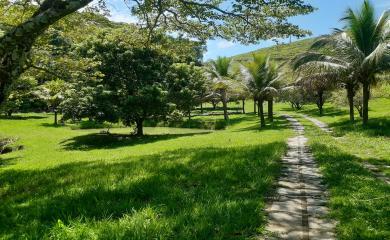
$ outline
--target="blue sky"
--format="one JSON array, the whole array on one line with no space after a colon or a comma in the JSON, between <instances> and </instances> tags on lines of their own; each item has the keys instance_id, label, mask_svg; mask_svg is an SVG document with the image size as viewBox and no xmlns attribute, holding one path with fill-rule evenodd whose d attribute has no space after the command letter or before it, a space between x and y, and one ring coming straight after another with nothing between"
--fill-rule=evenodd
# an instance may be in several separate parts
<instances>
[{"instance_id":1,"label":"blue sky","mask_svg":"<svg viewBox=\"0 0 390 240\"><path fill-rule=\"evenodd\" d=\"M330 33L334 27L341 28L343 25L339 21L347 7L351 7L356 10L364 0L306 0L306 2L311 4L318 9L314 12L308 15L295 17L291 19L291 22L298 25L304 29L310 30L313 34L312 36L317 36ZM243 45L236 42L231 42L221 39L216 39L214 40L209 40L207 44L207 51L204 57L205 60L216 58L218 56L231 56L252 51L257 49L274 45L275 44L272 40L262 41L257 44L249 45ZM123 4L123 0L109 0L109 6L111 10L111 19L115 21L124 22L132 22L137 21L131 16L127 7ZM371 0L374 5L375 5L378 15L382 13L385 10L390 8L390 0ZM283 40L288 42L288 39Z\"/></svg>"}]
</instances>

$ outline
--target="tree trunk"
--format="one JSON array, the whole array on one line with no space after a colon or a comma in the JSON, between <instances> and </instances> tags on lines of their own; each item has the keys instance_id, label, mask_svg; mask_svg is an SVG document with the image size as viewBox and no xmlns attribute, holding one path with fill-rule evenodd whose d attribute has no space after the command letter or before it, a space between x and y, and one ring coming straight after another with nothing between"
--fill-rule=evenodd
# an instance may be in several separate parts
<instances>
[{"instance_id":1,"label":"tree trunk","mask_svg":"<svg viewBox=\"0 0 390 240\"><path fill-rule=\"evenodd\" d=\"M318 107L320 116L324 115L323 114L323 104L324 106L323 92L321 91L318 92L317 107Z\"/></svg>"},{"instance_id":2,"label":"tree trunk","mask_svg":"<svg viewBox=\"0 0 390 240\"><path fill-rule=\"evenodd\" d=\"M143 136L144 132L143 134L143 123L144 119L140 118L142 119L137 119L136 122L136 132L137 130L136 135L139 136Z\"/></svg>"},{"instance_id":3,"label":"tree trunk","mask_svg":"<svg viewBox=\"0 0 390 240\"><path fill-rule=\"evenodd\" d=\"M255 98L253 99L254 105L254 112L256 115L257 112L256 99Z\"/></svg>"},{"instance_id":4,"label":"tree trunk","mask_svg":"<svg viewBox=\"0 0 390 240\"><path fill-rule=\"evenodd\" d=\"M245 99L243 99L242 102L242 113L245 114Z\"/></svg>"},{"instance_id":5,"label":"tree trunk","mask_svg":"<svg viewBox=\"0 0 390 240\"><path fill-rule=\"evenodd\" d=\"M263 104L263 100L259 100L259 104L258 102L259 108L260 124L261 127L265 127L265 122L264 113Z\"/></svg>"},{"instance_id":6,"label":"tree trunk","mask_svg":"<svg viewBox=\"0 0 390 240\"><path fill-rule=\"evenodd\" d=\"M216 105L215 101L212 101L213 109L214 110L216 110Z\"/></svg>"},{"instance_id":7,"label":"tree trunk","mask_svg":"<svg viewBox=\"0 0 390 240\"><path fill-rule=\"evenodd\" d=\"M227 104L227 94L225 90L223 90L222 93L223 110L224 112L224 119L227 120L229 119L228 115Z\"/></svg>"},{"instance_id":8,"label":"tree trunk","mask_svg":"<svg viewBox=\"0 0 390 240\"><path fill-rule=\"evenodd\" d=\"M188 120L191 120L191 111L192 110L188 111Z\"/></svg>"},{"instance_id":9,"label":"tree trunk","mask_svg":"<svg viewBox=\"0 0 390 240\"><path fill-rule=\"evenodd\" d=\"M203 107L203 103L200 104L201 110L202 115L204 112Z\"/></svg>"},{"instance_id":10,"label":"tree trunk","mask_svg":"<svg viewBox=\"0 0 390 240\"><path fill-rule=\"evenodd\" d=\"M363 110L362 108L363 116L363 124L365 127L368 123L368 114L369 96L370 94L369 83L368 81L364 81L363 84Z\"/></svg>"},{"instance_id":11,"label":"tree trunk","mask_svg":"<svg viewBox=\"0 0 390 240\"><path fill-rule=\"evenodd\" d=\"M355 118L354 120L354 95L355 97L354 87L352 86L347 86L347 96L348 100L349 108L350 121L353 122L354 122Z\"/></svg>"},{"instance_id":12,"label":"tree trunk","mask_svg":"<svg viewBox=\"0 0 390 240\"><path fill-rule=\"evenodd\" d=\"M58 115L58 111L56 110L54 110L54 125L58 125L58 120L57 119Z\"/></svg>"},{"instance_id":13,"label":"tree trunk","mask_svg":"<svg viewBox=\"0 0 390 240\"><path fill-rule=\"evenodd\" d=\"M16 79L26 70L25 65L32 46L37 38L51 25L60 19L71 13L72 13L92 2L92 0L46 0L41 3L41 5L29 19L10 30L4 36L0 38L0 103L4 101L6 97L6 92L11 83Z\"/></svg>"},{"instance_id":14,"label":"tree trunk","mask_svg":"<svg viewBox=\"0 0 390 240\"><path fill-rule=\"evenodd\" d=\"M270 122L273 122L273 100L272 98L268 100L268 118Z\"/></svg>"},{"instance_id":15,"label":"tree trunk","mask_svg":"<svg viewBox=\"0 0 390 240\"><path fill-rule=\"evenodd\" d=\"M7 117L10 117L8 118L12 117L12 115L13 111L11 110L10 109L7 113Z\"/></svg>"}]
</instances>

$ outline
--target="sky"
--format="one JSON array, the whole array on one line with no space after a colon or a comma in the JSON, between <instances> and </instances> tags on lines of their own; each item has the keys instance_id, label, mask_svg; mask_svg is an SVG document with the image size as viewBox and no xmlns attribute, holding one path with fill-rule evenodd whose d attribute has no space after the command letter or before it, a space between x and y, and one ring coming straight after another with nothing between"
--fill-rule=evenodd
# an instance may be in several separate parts
<instances>
[{"instance_id":1,"label":"sky","mask_svg":"<svg viewBox=\"0 0 390 240\"><path fill-rule=\"evenodd\" d=\"M310 30L312 33L311 37L319 36L325 34L331 33L333 28L343 28L343 23L339 21L348 7L355 9L359 8L363 1L364 0L306 0L305 2L310 4L316 8L316 11L308 15L293 17L290 21L303 29ZM219 56L233 56L239 54L248 52L262 48L271 46L275 44L272 40L261 41L257 44L247 45L243 45L237 42L233 42L222 39L216 39L207 41L207 51L204 56L204 60L214 59ZM108 2L111 13L110 20L121 22L136 22L135 18L131 16L129 9L124 5L123 0L109 0ZM390 8L390 0L371 0L375 7L378 15L379 15L385 10ZM289 39L284 39L283 42L289 42Z\"/></svg>"}]
</instances>

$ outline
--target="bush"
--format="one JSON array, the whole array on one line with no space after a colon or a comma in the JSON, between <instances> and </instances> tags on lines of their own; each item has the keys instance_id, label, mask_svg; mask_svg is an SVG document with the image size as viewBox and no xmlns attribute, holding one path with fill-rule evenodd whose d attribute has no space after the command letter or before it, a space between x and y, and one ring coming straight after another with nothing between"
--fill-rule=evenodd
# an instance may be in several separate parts
<instances>
[{"instance_id":1,"label":"bush","mask_svg":"<svg viewBox=\"0 0 390 240\"><path fill-rule=\"evenodd\" d=\"M227 124L223 119L212 119L208 120L198 119L194 119L188 120L188 119L184 121L163 121L147 120L144 125L147 127L165 127L186 128L196 128L200 129L217 130L221 130L226 128Z\"/></svg>"}]
</instances>

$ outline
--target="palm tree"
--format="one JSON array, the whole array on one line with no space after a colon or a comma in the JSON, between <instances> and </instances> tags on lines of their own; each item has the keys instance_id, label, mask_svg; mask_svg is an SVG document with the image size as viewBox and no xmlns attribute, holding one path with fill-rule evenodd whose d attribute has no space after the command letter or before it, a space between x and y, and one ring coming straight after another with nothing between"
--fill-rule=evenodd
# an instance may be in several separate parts
<instances>
[{"instance_id":1,"label":"palm tree","mask_svg":"<svg viewBox=\"0 0 390 240\"><path fill-rule=\"evenodd\" d=\"M241 65L241 74L246 85L249 90L253 95L258 103L261 128L265 126L264 112L263 105L264 101L269 101L273 102L273 98L277 93L276 85L280 75L278 73L278 67L270 62L270 58L263 55L257 54L253 54L253 61L243 65ZM272 115L272 107L269 108L269 114ZM272 117L269 119L272 120Z\"/></svg>"},{"instance_id":2,"label":"palm tree","mask_svg":"<svg viewBox=\"0 0 390 240\"><path fill-rule=\"evenodd\" d=\"M224 119L227 120L229 119L228 114L227 106L228 100L228 90L231 84L232 78L232 77L229 71L231 64L232 59L225 57L218 57L215 61L211 61L210 68L209 66L208 72L213 80L213 86L214 90L218 92L218 94L221 96L222 104L223 102Z\"/></svg>"},{"instance_id":3,"label":"palm tree","mask_svg":"<svg viewBox=\"0 0 390 240\"><path fill-rule=\"evenodd\" d=\"M353 99L358 87L358 83L361 83L363 90L363 125L368 124L368 108L370 93L370 88L377 80L377 74L390 69L390 18L390 11L388 10L383 13L377 21L375 18L375 13L373 5L367 0L365 0L362 5L359 11L355 13L351 8L347 9L346 14L341 20L347 23L344 30L337 29L334 35L322 38L318 40L313 44L312 49L318 49L326 46L331 47L331 54L326 55L318 53L308 53L295 60L295 68L300 67L303 65L309 65L314 66L318 69L322 68L322 71L337 73L339 81L341 79L346 89L350 107L350 119L354 121L353 104Z\"/></svg>"}]
</instances>

